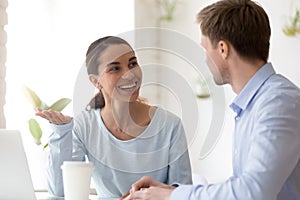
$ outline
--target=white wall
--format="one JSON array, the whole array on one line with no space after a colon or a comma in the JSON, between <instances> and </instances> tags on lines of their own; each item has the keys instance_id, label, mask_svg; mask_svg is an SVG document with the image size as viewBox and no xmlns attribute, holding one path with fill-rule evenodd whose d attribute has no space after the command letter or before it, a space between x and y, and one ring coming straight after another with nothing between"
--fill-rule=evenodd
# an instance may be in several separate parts
<instances>
[{"instance_id":1,"label":"white wall","mask_svg":"<svg viewBox=\"0 0 300 200\"><path fill-rule=\"evenodd\" d=\"M207 99L197 99L198 110L200 113L197 135L190 143L190 152L193 172L198 173L206 177L209 182L212 183L223 181L231 175L232 168L231 163L231 152L232 136L234 125L233 117L234 113L230 110L228 106L235 96L229 86L224 86L225 96L225 114L220 135L215 146L209 155L200 159L200 152L203 146L208 130L210 126L217 126L212 119L212 110L213 106L212 101L213 95ZM275 1L267 0L259 0L258 2L263 6L269 15L272 30L270 56L270 60L273 64L277 72L281 73L289 78L300 87L300 58L299 54L300 50L300 35L296 38L291 38L284 35L281 30L286 23L291 7L292 2L284 0ZM157 6L156 1L148 0L142 1L136 0L135 13L136 13L135 22L137 28L158 26L163 27L177 31L196 43L199 44L200 37L200 33L198 25L195 21L196 14L205 6L216 1L212 0L198 0L180 1L174 16L174 20L170 22L159 22L158 18L161 11ZM139 56L142 65L151 61L157 63L162 63L170 67L175 70L185 78L190 86L194 88L195 82L195 72L192 67L185 64L177 57L156 51L156 54L152 52L150 54L144 53ZM146 87L144 91L145 96L151 99L154 96L159 99L153 99L156 103L161 104L166 108L179 115L183 114L182 113L180 102L176 101L176 95L166 94L166 90L155 90L162 93L153 95L153 90L149 91ZM167 78L169 74L163 74L158 71L159 77L163 79ZM199 50L199 57L203 57L204 52ZM183 122L187 130L188 120ZM298 6L299 0L296 0L293 3ZM203 77L210 81L212 77ZM175 43L179 41L172 41Z\"/></svg>"},{"instance_id":2,"label":"white wall","mask_svg":"<svg viewBox=\"0 0 300 200\"><path fill-rule=\"evenodd\" d=\"M0 128L5 128L6 124L4 112L5 99L6 87L5 77L6 71L6 64L5 66L6 60L6 55L7 53L6 49L7 35L5 29L6 24L7 26L7 16L6 9L8 4L8 0L2 0L4 1L0 1Z\"/></svg>"}]
</instances>

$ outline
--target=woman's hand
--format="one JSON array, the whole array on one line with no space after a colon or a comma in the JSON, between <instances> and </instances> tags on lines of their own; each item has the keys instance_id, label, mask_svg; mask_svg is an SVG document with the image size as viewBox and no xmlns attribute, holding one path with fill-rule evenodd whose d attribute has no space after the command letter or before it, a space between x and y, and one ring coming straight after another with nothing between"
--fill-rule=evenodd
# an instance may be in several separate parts
<instances>
[{"instance_id":1,"label":"woman's hand","mask_svg":"<svg viewBox=\"0 0 300 200\"><path fill-rule=\"evenodd\" d=\"M60 125L67 124L71 122L71 118L70 116L66 116L64 115L60 112L55 111L51 110L42 110L39 108L37 108L37 110L36 115L41 117L47 120L51 123L58 125Z\"/></svg>"}]
</instances>

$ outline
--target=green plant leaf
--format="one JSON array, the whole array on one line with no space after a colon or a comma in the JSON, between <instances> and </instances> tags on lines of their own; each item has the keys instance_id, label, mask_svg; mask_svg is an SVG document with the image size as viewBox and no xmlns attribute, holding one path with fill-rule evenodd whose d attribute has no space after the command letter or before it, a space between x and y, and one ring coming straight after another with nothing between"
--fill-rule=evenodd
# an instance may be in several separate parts
<instances>
[{"instance_id":1,"label":"green plant leaf","mask_svg":"<svg viewBox=\"0 0 300 200\"><path fill-rule=\"evenodd\" d=\"M23 92L28 101L32 104L34 108L39 107L41 107L42 103L41 99L38 96L35 92L26 86L23 87Z\"/></svg>"},{"instance_id":2,"label":"green plant leaf","mask_svg":"<svg viewBox=\"0 0 300 200\"><path fill-rule=\"evenodd\" d=\"M43 146L43 150L44 150L48 147L48 143L47 143Z\"/></svg>"},{"instance_id":3,"label":"green plant leaf","mask_svg":"<svg viewBox=\"0 0 300 200\"><path fill-rule=\"evenodd\" d=\"M295 36L300 33L299 29L300 29L299 25L300 23L300 10L298 9L297 8L295 14L291 20L290 18L290 25L286 27L283 29L283 33L288 36Z\"/></svg>"},{"instance_id":4,"label":"green plant leaf","mask_svg":"<svg viewBox=\"0 0 300 200\"><path fill-rule=\"evenodd\" d=\"M71 102L71 99L67 98L62 98L60 99L51 105L48 109L49 109L60 112L61 111Z\"/></svg>"},{"instance_id":5,"label":"green plant leaf","mask_svg":"<svg viewBox=\"0 0 300 200\"><path fill-rule=\"evenodd\" d=\"M36 144L39 145L41 144L41 140L40 140L42 136L42 131L39 124L35 119L31 118L31 120L30 118L28 122L29 126L29 129L34 139Z\"/></svg>"},{"instance_id":6,"label":"green plant leaf","mask_svg":"<svg viewBox=\"0 0 300 200\"><path fill-rule=\"evenodd\" d=\"M282 29L284 34L288 36L295 36L295 31L291 28L285 28L283 29Z\"/></svg>"}]
</instances>

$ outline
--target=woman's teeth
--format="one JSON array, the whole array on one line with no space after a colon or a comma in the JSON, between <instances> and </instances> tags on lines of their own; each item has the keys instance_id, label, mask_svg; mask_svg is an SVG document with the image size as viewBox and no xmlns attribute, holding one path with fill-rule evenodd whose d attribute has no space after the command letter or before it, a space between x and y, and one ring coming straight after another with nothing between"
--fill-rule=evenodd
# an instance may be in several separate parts
<instances>
[{"instance_id":1,"label":"woman's teeth","mask_svg":"<svg viewBox=\"0 0 300 200\"><path fill-rule=\"evenodd\" d=\"M119 86L120 89L130 89L136 87L137 83L137 82L134 83L126 85Z\"/></svg>"}]
</instances>

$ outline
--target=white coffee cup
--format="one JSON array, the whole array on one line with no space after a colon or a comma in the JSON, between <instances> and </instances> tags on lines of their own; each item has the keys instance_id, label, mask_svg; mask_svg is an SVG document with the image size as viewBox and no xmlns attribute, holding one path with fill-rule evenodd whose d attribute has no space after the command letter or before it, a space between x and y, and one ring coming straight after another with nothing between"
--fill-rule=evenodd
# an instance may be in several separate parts
<instances>
[{"instance_id":1,"label":"white coffee cup","mask_svg":"<svg viewBox=\"0 0 300 200\"><path fill-rule=\"evenodd\" d=\"M91 163L75 161L64 161L63 165L61 166L63 174L63 181L65 200L89 200L90 185L92 172L94 168L93 164Z\"/></svg>"}]
</instances>

